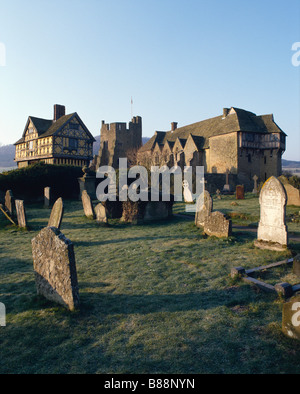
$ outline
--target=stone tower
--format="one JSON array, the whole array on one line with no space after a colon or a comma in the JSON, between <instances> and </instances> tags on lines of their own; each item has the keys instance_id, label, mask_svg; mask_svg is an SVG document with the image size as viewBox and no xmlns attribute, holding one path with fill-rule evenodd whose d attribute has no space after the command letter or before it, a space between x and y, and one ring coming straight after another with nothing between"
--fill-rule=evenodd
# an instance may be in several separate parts
<instances>
[{"instance_id":1,"label":"stone tower","mask_svg":"<svg viewBox=\"0 0 300 394\"><path fill-rule=\"evenodd\" d=\"M105 121L102 121L100 136L100 148L96 167L99 168L99 166L108 165L118 169L119 162L119 158L126 158L128 155L128 151L137 150L142 146L142 119L139 115L135 117L133 117L127 128L127 124L118 122L109 124L105 124Z\"/></svg>"}]
</instances>

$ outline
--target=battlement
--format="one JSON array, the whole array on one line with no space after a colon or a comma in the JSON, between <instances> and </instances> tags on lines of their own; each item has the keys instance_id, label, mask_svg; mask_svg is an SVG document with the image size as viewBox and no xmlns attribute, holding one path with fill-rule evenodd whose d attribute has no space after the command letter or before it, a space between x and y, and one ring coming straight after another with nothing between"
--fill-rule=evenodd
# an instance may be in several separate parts
<instances>
[{"instance_id":1,"label":"battlement","mask_svg":"<svg viewBox=\"0 0 300 394\"><path fill-rule=\"evenodd\" d=\"M104 120L102 120L101 128L99 156L98 163L100 165L110 165L117 166L118 158L127 156L127 152L131 150L140 148L142 144L142 118L139 116L134 116L128 124L124 122L117 122L106 124Z\"/></svg>"}]
</instances>

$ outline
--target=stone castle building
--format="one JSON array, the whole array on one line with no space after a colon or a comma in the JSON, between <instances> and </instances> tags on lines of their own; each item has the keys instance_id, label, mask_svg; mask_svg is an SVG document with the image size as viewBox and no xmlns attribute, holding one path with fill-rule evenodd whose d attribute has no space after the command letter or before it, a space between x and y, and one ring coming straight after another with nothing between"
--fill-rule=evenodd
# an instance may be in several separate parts
<instances>
[{"instance_id":1,"label":"stone castle building","mask_svg":"<svg viewBox=\"0 0 300 394\"><path fill-rule=\"evenodd\" d=\"M77 166L88 166L90 161L93 157L92 147L95 140L76 112L68 115L65 114L65 107L57 104L54 107L54 115L53 120L42 119L37 117L29 116L21 139L16 142L15 160L19 168L27 166L34 163L41 162L49 164L67 164Z\"/></svg>"},{"instance_id":2,"label":"stone castle building","mask_svg":"<svg viewBox=\"0 0 300 394\"><path fill-rule=\"evenodd\" d=\"M127 124L119 122L109 124L105 124L103 120L100 135L100 145L99 154L96 160L96 169L100 166L108 165L118 169L119 162L119 158L124 158L128 157L136 151L142 146L142 119L139 115L135 117L133 117L127 128Z\"/></svg>"},{"instance_id":3,"label":"stone castle building","mask_svg":"<svg viewBox=\"0 0 300 394\"><path fill-rule=\"evenodd\" d=\"M232 107L223 109L223 114L219 116L182 127L178 128L177 123L172 122L170 131L156 131L153 137L138 150L138 163L146 165L166 165L170 167L177 165L181 167L188 166L204 166L205 174L223 174L228 173L234 175L236 183L250 184L254 175L258 176L258 181L263 182L271 176L280 176L282 171L281 158L285 148L286 135L274 121L273 115L263 115L259 116L249 111Z\"/></svg>"}]
</instances>

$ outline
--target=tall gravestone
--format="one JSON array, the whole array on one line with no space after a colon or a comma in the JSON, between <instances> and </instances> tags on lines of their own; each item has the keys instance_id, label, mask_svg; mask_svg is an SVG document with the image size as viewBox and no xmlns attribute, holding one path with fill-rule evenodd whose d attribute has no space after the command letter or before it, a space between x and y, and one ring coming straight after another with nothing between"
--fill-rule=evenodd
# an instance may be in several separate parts
<instances>
[{"instance_id":1,"label":"tall gravestone","mask_svg":"<svg viewBox=\"0 0 300 394\"><path fill-rule=\"evenodd\" d=\"M86 217L95 219L95 214L91 199L87 191L85 190L83 190L81 195L84 212Z\"/></svg>"},{"instance_id":2,"label":"tall gravestone","mask_svg":"<svg viewBox=\"0 0 300 394\"><path fill-rule=\"evenodd\" d=\"M7 190L5 196L5 207L10 216L13 217L14 215L14 199L13 194L11 190Z\"/></svg>"},{"instance_id":3,"label":"tall gravestone","mask_svg":"<svg viewBox=\"0 0 300 394\"><path fill-rule=\"evenodd\" d=\"M44 190L44 206L45 208L49 208L50 204L50 200L51 198L50 194L51 192L51 188L49 187L45 187Z\"/></svg>"},{"instance_id":4,"label":"tall gravestone","mask_svg":"<svg viewBox=\"0 0 300 394\"><path fill-rule=\"evenodd\" d=\"M211 215L213 208L213 201L210 194L207 190L204 190L200 195L197 200L196 205L195 221L195 225L198 227L203 227L206 218Z\"/></svg>"},{"instance_id":5,"label":"tall gravestone","mask_svg":"<svg viewBox=\"0 0 300 394\"><path fill-rule=\"evenodd\" d=\"M15 200L16 212L17 216L18 224L19 227L25 229L27 228L27 222L26 213L23 200Z\"/></svg>"},{"instance_id":6,"label":"tall gravestone","mask_svg":"<svg viewBox=\"0 0 300 394\"><path fill-rule=\"evenodd\" d=\"M55 227L59 229L61 225L62 220L64 211L64 207L62 198L58 198L60 199L57 199L53 206L50 216L48 224L48 227Z\"/></svg>"},{"instance_id":7,"label":"tall gravestone","mask_svg":"<svg viewBox=\"0 0 300 394\"><path fill-rule=\"evenodd\" d=\"M72 310L79 306L79 296L77 275L74 251L72 242L65 237L56 227L46 227L31 241L32 245L33 262L35 277L35 281L38 294L43 296L49 300L60 304Z\"/></svg>"},{"instance_id":8,"label":"tall gravestone","mask_svg":"<svg viewBox=\"0 0 300 394\"><path fill-rule=\"evenodd\" d=\"M260 204L260 219L258 227L257 238L255 242L255 246L260 248L280 251L285 250L288 244L288 235L286 223L286 205L287 199L285 190L282 184L276 177L271 176L264 184L260 192L259 200Z\"/></svg>"}]
</instances>

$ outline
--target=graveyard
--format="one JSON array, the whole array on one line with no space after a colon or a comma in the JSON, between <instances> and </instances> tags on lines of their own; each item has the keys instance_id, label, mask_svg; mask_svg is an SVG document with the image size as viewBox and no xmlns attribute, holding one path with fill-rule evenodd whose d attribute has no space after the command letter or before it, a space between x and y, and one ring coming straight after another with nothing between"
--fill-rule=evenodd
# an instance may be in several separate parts
<instances>
[{"instance_id":1,"label":"graveyard","mask_svg":"<svg viewBox=\"0 0 300 394\"><path fill-rule=\"evenodd\" d=\"M286 206L286 223L289 235L289 247L279 251L255 247L260 217L260 205L258 194L246 193L244 199L237 199L235 194L212 195L213 211L222 213L232 223L229 237L219 237L208 234L195 225L195 213L186 212L184 202L173 203L173 216L161 221L134 224L115 219L103 220L103 207L98 207L92 215L85 214L81 200L63 199L57 209L63 211L63 215L57 223L52 205L41 202L26 205L26 228L11 223L4 214L0 214L0 300L6 305L6 328L0 331L0 373L115 373L228 374L235 373L250 374L299 373L300 342L286 336L282 331L282 312L285 301L279 294L265 291L253 284L231 275L231 269L242 266L248 270L282 261L288 261L300 253L299 206ZM33 252L33 247L42 243L41 234L51 223L60 228L61 247L75 258L77 274L75 286L80 300L68 308L43 296L43 290L37 292L38 281L35 275L37 257ZM285 282L295 285L300 281L289 264L284 264L269 270L259 271L256 278L271 286ZM73 245L71 254L68 242L64 239L70 240ZM53 239L59 232L48 232ZM100 202L93 200L93 208Z\"/></svg>"}]
</instances>

